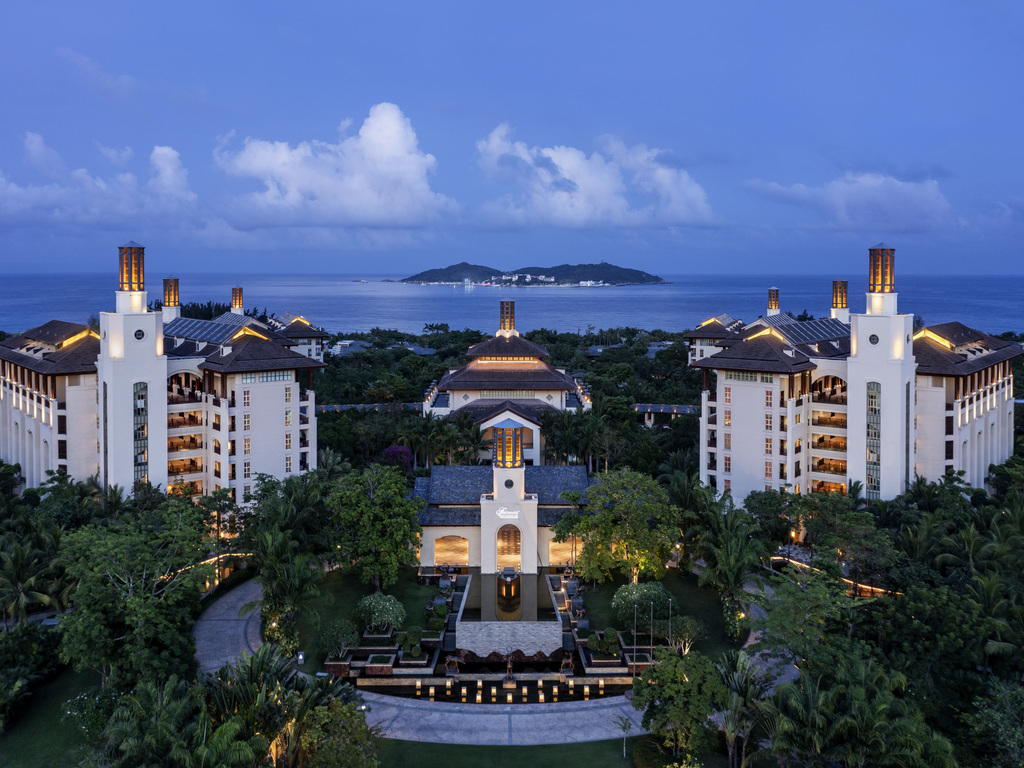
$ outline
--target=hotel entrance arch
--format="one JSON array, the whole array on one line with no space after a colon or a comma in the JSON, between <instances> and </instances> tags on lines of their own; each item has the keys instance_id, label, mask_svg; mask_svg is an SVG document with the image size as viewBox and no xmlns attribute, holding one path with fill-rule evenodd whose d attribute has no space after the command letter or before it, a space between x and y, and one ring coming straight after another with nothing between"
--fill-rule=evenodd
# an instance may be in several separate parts
<instances>
[{"instance_id":1,"label":"hotel entrance arch","mask_svg":"<svg viewBox=\"0 0 1024 768\"><path fill-rule=\"evenodd\" d=\"M512 524L505 524L499 528L496 535L497 567L499 573L505 568L513 568L517 571L521 570L521 543L522 537L520 529Z\"/></svg>"}]
</instances>

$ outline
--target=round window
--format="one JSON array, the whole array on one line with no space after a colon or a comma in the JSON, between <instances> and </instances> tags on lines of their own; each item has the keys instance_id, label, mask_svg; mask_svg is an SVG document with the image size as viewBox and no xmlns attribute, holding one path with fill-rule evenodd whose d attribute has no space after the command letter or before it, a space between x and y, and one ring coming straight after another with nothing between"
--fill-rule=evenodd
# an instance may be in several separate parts
<instances>
[{"instance_id":1,"label":"round window","mask_svg":"<svg viewBox=\"0 0 1024 768\"><path fill-rule=\"evenodd\" d=\"M506 479L504 483L504 484L507 489L511 489L514 485L514 481L511 479Z\"/></svg>"},{"instance_id":2,"label":"round window","mask_svg":"<svg viewBox=\"0 0 1024 768\"><path fill-rule=\"evenodd\" d=\"M879 339L877 335L873 334L869 336L869 342L873 345L879 344L878 343Z\"/></svg>"},{"instance_id":3,"label":"round window","mask_svg":"<svg viewBox=\"0 0 1024 768\"><path fill-rule=\"evenodd\" d=\"M143 329L139 329L135 331L134 335L137 340L141 340L145 337L145 333Z\"/></svg>"}]
</instances>

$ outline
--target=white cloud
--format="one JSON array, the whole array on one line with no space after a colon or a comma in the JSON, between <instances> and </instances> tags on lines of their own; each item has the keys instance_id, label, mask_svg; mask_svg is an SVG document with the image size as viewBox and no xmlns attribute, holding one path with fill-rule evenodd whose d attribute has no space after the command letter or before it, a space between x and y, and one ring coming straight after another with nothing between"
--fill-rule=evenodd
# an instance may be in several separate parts
<instances>
[{"instance_id":1,"label":"white cloud","mask_svg":"<svg viewBox=\"0 0 1024 768\"><path fill-rule=\"evenodd\" d=\"M287 143L246 138L240 151L232 152L221 148L214 152L216 163L228 173L260 182L264 189L238 199L232 219L237 226L341 226L402 227L423 225L456 208L454 201L432 190L427 177L436 167L435 157L420 150L412 124L395 104L383 103L373 106L356 135L345 137L348 121L341 123L338 144L309 140L293 146Z\"/></svg>"},{"instance_id":2,"label":"white cloud","mask_svg":"<svg viewBox=\"0 0 1024 768\"><path fill-rule=\"evenodd\" d=\"M941 191L936 180L914 181L902 181L892 176L876 173L848 173L842 177L816 187L799 184L789 186L757 180L748 183L751 188L770 198L816 209L825 216L831 226L841 229L870 229L892 231L921 230L949 224L953 221L951 206Z\"/></svg>"},{"instance_id":3,"label":"white cloud","mask_svg":"<svg viewBox=\"0 0 1024 768\"><path fill-rule=\"evenodd\" d=\"M511 182L518 190L486 205L485 209L497 219L518 224L546 224L569 227L701 224L711 222L712 214L705 191L687 172L660 161L662 151L641 145L630 147L612 136L603 140L604 152L588 155L572 146L532 147L520 141L512 141L509 124L501 124L477 144L480 165L493 177Z\"/></svg>"},{"instance_id":4,"label":"white cloud","mask_svg":"<svg viewBox=\"0 0 1024 768\"><path fill-rule=\"evenodd\" d=\"M131 147L126 147L120 150L104 146L97 142L96 145L102 155L113 165L117 167L123 167L131 160L134 154Z\"/></svg>"},{"instance_id":5,"label":"white cloud","mask_svg":"<svg viewBox=\"0 0 1024 768\"><path fill-rule=\"evenodd\" d=\"M24 144L28 158L30 164L48 176L56 178L64 175L66 169L63 161L57 152L47 146L42 136L36 133L28 132L25 137Z\"/></svg>"},{"instance_id":6,"label":"white cloud","mask_svg":"<svg viewBox=\"0 0 1024 768\"><path fill-rule=\"evenodd\" d=\"M120 99L132 96L138 89L138 82L130 76L125 74L117 75L108 72L90 58L69 49L58 49L58 54L75 67L75 68L89 84L109 97Z\"/></svg>"},{"instance_id":7,"label":"white cloud","mask_svg":"<svg viewBox=\"0 0 1024 768\"><path fill-rule=\"evenodd\" d=\"M142 187L134 174L125 172L106 177L93 175L85 169L64 172L65 165L59 154L47 146L41 136L29 134L25 143L35 164L45 169L53 178L52 183L20 185L8 179L0 171L0 222L10 225L25 226L36 224L81 226L136 226L147 221L165 227L183 222L196 196L188 187L187 174L176 151L169 147L155 147L150 157L152 175Z\"/></svg>"}]
</instances>

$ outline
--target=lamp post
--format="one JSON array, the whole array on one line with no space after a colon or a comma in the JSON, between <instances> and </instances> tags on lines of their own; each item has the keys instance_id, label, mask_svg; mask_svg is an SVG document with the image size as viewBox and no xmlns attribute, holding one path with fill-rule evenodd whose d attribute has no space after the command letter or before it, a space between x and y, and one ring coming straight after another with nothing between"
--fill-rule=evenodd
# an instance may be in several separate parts
<instances>
[{"instance_id":1,"label":"lamp post","mask_svg":"<svg viewBox=\"0 0 1024 768\"><path fill-rule=\"evenodd\" d=\"M634 603L634 630L632 639L633 641L634 659L635 661L635 650L637 642L637 605L638 604Z\"/></svg>"},{"instance_id":2,"label":"lamp post","mask_svg":"<svg viewBox=\"0 0 1024 768\"><path fill-rule=\"evenodd\" d=\"M669 642L670 648L674 648L672 640L672 626L671 622L672 618L672 598L669 598Z\"/></svg>"},{"instance_id":3,"label":"lamp post","mask_svg":"<svg viewBox=\"0 0 1024 768\"><path fill-rule=\"evenodd\" d=\"M649 658L653 663L653 601L651 601L650 604L651 609L650 614L650 632L649 636L650 642L649 654Z\"/></svg>"}]
</instances>

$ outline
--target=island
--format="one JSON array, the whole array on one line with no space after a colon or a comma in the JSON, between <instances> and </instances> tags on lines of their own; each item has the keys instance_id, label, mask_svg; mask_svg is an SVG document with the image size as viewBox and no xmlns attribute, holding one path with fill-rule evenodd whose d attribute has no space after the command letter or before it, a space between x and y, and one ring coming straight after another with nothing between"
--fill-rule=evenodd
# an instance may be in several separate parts
<instances>
[{"instance_id":1,"label":"island","mask_svg":"<svg viewBox=\"0 0 1024 768\"><path fill-rule=\"evenodd\" d=\"M549 267L530 266L512 270L504 270L463 262L443 268L427 270L402 280L406 283L431 284L456 284L538 286L552 285L565 286L614 286L644 284L663 284L667 282L662 278L639 270L622 267L607 263L570 265L566 264Z\"/></svg>"}]
</instances>

